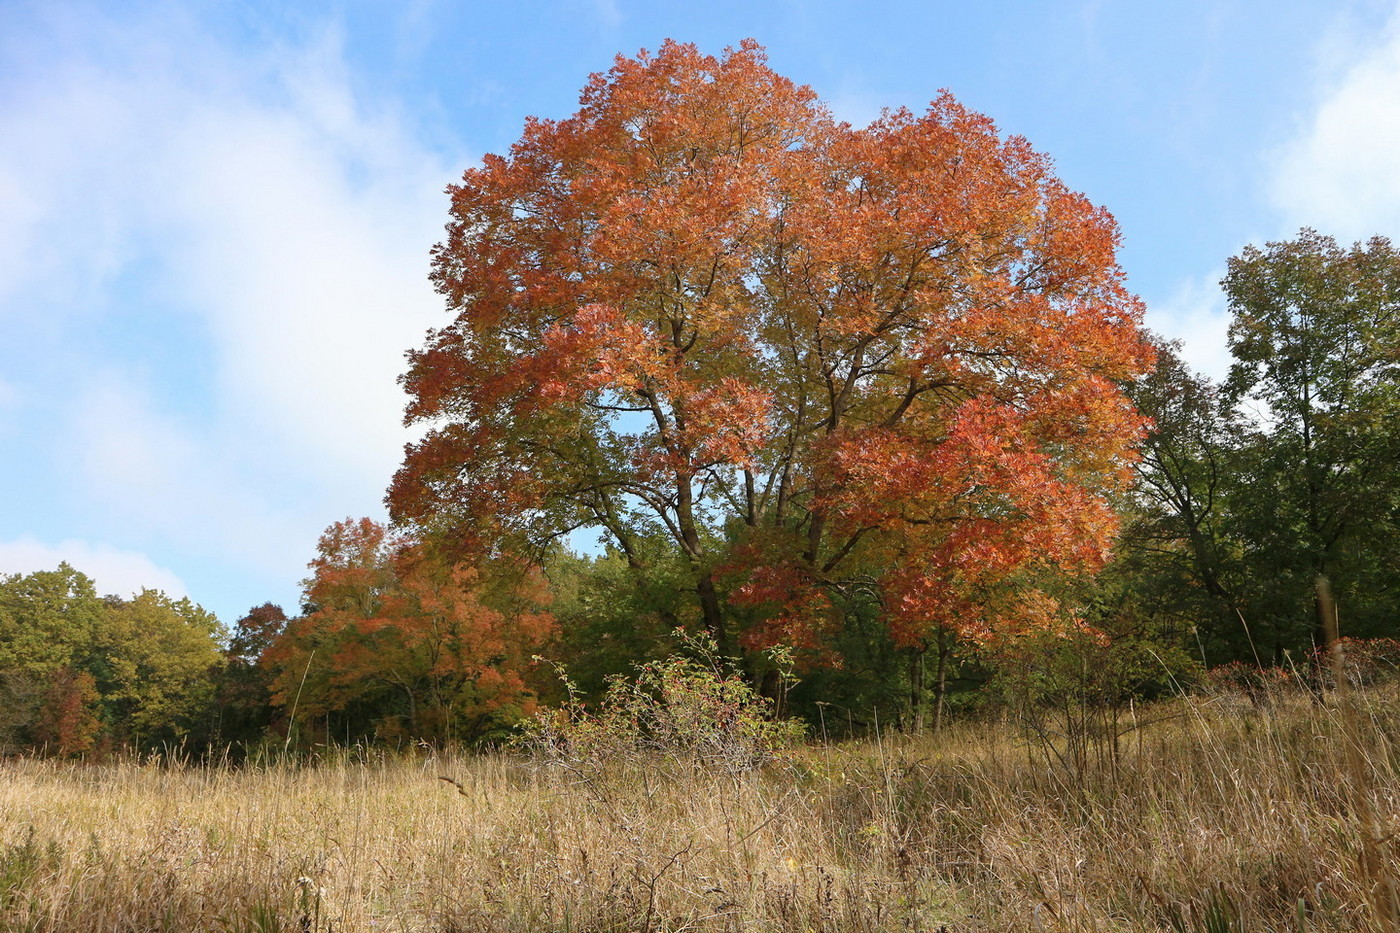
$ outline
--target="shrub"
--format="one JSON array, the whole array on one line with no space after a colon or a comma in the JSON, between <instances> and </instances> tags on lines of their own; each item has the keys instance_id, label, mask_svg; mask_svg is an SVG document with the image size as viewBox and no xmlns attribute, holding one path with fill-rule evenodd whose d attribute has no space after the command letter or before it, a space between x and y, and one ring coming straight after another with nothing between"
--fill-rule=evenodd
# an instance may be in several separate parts
<instances>
[{"instance_id":1,"label":"shrub","mask_svg":"<svg viewBox=\"0 0 1400 933\"><path fill-rule=\"evenodd\" d=\"M1279 693L1303 689L1318 690L1336 687L1337 667L1328 647L1322 647L1311 652L1304 663L1282 666L1265 667L1238 661L1212 668L1207 672L1206 685L1208 692L1218 695L1242 695L1256 702L1269 699ZM1363 639L1344 638L1337 640L1341 667L1349 684L1354 687L1370 686L1393 678L1400 669L1400 640L1388 638Z\"/></svg>"},{"instance_id":2,"label":"shrub","mask_svg":"<svg viewBox=\"0 0 1400 933\"><path fill-rule=\"evenodd\" d=\"M1198 665L1181 649L1164 640L1137 633L1123 633L1111 638L1094 628L1068 627L1061 630L1036 632L1002 642L987 654L994 673L993 691L1050 759L1057 760L1067 774L1078 779L1093 765L1117 766L1121 738L1136 728L1130 711L1136 702L1179 692L1199 676Z\"/></svg>"},{"instance_id":3,"label":"shrub","mask_svg":"<svg viewBox=\"0 0 1400 933\"><path fill-rule=\"evenodd\" d=\"M713 641L706 637L681 636L683 650L664 659L638 665L635 677L612 676L596 711L588 709L564 668L556 666L568 696L560 708L541 712L529 725L523 743L546 761L575 769L596 767L607 762L655 754L703 768L735 773L752 770L772 760L776 752L800 739L805 728L800 722L774 720L771 701L755 692L732 662L721 657Z\"/></svg>"},{"instance_id":4,"label":"shrub","mask_svg":"<svg viewBox=\"0 0 1400 933\"><path fill-rule=\"evenodd\" d=\"M1400 668L1400 640L1389 638L1359 639L1352 638L1340 638L1336 645L1341 650L1342 667L1351 685L1358 687L1372 685L1393 677ZM1325 669L1331 665L1325 658L1313 666L1319 669Z\"/></svg>"},{"instance_id":5,"label":"shrub","mask_svg":"<svg viewBox=\"0 0 1400 933\"><path fill-rule=\"evenodd\" d=\"M1276 666L1263 667L1240 660L1210 668L1207 673L1205 685L1207 693L1219 696L1243 696L1255 701L1267 699L1280 692L1296 689L1305 684L1304 672L1296 674L1285 668Z\"/></svg>"}]
</instances>

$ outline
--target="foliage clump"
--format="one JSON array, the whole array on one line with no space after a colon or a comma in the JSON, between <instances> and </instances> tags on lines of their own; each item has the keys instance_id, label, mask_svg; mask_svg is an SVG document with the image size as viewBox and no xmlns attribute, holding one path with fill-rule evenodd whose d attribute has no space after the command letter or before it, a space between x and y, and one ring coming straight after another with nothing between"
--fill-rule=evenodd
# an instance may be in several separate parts
<instances>
[{"instance_id":1,"label":"foliage clump","mask_svg":"<svg viewBox=\"0 0 1400 933\"><path fill-rule=\"evenodd\" d=\"M543 582L528 568L522 573L507 560L490 567L444 562L417 540L364 518L334 523L321 538L306 586L306 615L293 621L263 652L261 662L275 673L271 685L271 702L286 711L292 727L313 735L319 725L327 743L342 735L397 740L480 742L533 711L534 697L525 676L531 654L553 635L554 623Z\"/></svg>"},{"instance_id":2,"label":"foliage clump","mask_svg":"<svg viewBox=\"0 0 1400 933\"><path fill-rule=\"evenodd\" d=\"M1400 640L1389 638L1362 639L1356 638L1340 638L1331 645L1317 649L1288 665L1267 666L1238 661L1210 668L1205 681L1206 692L1217 697L1242 696L1256 702L1273 700L1282 694L1306 691L1315 693L1339 687L1339 673L1344 677L1346 686L1361 688L1392 681L1400 674Z\"/></svg>"},{"instance_id":3,"label":"foliage clump","mask_svg":"<svg viewBox=\"0 0 1400 933\"><path fill-rule=\"evenodd\" d=\"M591 770L606 763L654 755L732 774L753 770L773 760L778 751L800 740L806 727L798 721L775 719L772 700L757 693L734 664L721 656L711 638L682 636L682 650L663 659L637 665L635 677L613 674L596 709L589 709L563 667L558 669L568 695L560 708L541 712L528 726L523 744L544 761L574 770Z\"/></svg>"},{"instance_id":4,"label":"foliage clump","mask_svg":"<svg viewBox=\"0 0 1400 933\"><path fill-rule=\"evenodd\" d=\"M56 570L0 576L0 749L40 748L64 757L85 755L115 746L147 749L209 741L213 724L214 677L221 664L220 644L226 634L215 616L187 598L177 599L147 588L129 598L98 595L93 580L64 562Z\"/></svg>"}]
</instances>

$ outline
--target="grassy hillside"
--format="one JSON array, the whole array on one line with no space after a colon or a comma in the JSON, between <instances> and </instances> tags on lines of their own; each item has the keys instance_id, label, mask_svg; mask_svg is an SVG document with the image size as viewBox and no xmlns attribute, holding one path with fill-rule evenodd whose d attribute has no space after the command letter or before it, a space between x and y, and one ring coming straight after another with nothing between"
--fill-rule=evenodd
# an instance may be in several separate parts
<instances>
[{"instance_id":1,"label":"grassy hillside","mask_svg":"<svg viewBox=\"0 0 1400 933\"><path fill-rule=\"evenodd\" d=\"M1096 755L1079 774L1011 725L965 723L939 736L801 749L761 771L725 776L660 758L630 758L597 770L548 768L511 755L369 757L332 751L316 764L232 769L129 763L87 765L16 759L0 765L0 928L37 931L385 931L974 930L1354 930L1389 921L1392 885L1400 870L1392 837L1400 807L1395 751L1400 693L1387 685L1317 703L1307 692L1187 698L1137 711L1115 754Z\"/></svg>"}]
</instances>

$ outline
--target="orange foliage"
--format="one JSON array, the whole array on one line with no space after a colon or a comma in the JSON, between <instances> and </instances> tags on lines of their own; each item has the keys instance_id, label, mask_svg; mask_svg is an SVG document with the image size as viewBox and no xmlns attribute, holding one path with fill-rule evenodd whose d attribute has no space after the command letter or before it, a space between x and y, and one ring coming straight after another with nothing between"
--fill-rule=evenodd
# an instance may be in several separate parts
<instances>
[{"instance_id":1,"label":"orange foliage","mask_svg":"<svg viewBox=\"0 0 1400 933\"><path fill-rule=\"evenodd\" d=\"M68 757L80 755L92 749L101 726L96 713L96 707L99 697L94 677L86 671L76 671L66 666L54 670L35 729L35 738L59 756Z\"/></svg>"},{"instance_id":2,"label":"orange foliage","mask_svg":"<svg viewBox=\"0 0 1400 933\"><path fill-rule=\"evenodd\" d=\"M1034 585L1037 575L1091 571L1103 562L1117 528L1107 497L1120 488L1144 424L1117 387L1151 365L1138 300L1123 287L1113 218L1056 179L1046 158L944 93L922 115L892 110L864 129L835 121L812 93L769 70L762 49L751 40L717 58L673 41L589 79L576 114L562 121L531 119L508 156L489 156L453 187L448 240L436 248L433 278L456 317L410 357L408 421L431 428L409 451L389 495L394 515L489 549L520 535L538 541L586 523L638 560L640 535L665 534L691 563L705 623L723 642L729 618L716 587L718 567L732 583L730 599L764 611L746 642L818 643L832 616L832 595L857 581L877 587L896 638L913 643L940 626L983 638L998 624L1040 624L1044 601L1001 592Z\"/></svg>"},{"instance_id":3,"label":"orange foliage","mask_svg":"<svg viewBox=\"0 0 1400 933\"><path fill-rule=\"evenodd\" d=\"M537 571L484 578L479 569L463 564L444 566L410 538L394 534L370 519L336 523L322 536L305 593L313 612L290 623L264 655L263 662L277 670L272 701L302 718L312 718L362 705L398 710L376 722L377 732L435 739L473 739L492 726L533 712L535 702L524 677L533 654L552 634L555 620L545 609L549 596Z\"/></svg>"}]
</instances>

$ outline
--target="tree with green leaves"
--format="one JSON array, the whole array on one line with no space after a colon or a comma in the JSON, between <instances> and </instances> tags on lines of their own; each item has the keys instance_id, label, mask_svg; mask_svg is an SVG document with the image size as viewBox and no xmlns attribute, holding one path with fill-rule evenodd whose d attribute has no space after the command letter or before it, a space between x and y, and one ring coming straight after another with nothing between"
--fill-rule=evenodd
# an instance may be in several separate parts
<instances>
[{"instance_id":1,"label":"tree with green leaves","mask_svg":"<svg viewBox=\"0 0 1400 933\"><path fill-rule=\"evenodd\" d=\"M1229 344L1235 359L1226 387L1227 397L1248 424L1233 465L1240 481L1230 506L1236 536L1250 569L1249 603L1256 618L1272 623L1275 650L1324 640L1311 604L1316 577L1329 576L1341 603L1344 621L1354 634L1371 634L1392 621L1400 602L1400 573L1392 560L1400 541L1400 288L1400 255L1386 238L1376 237L1345 250L1330 238L1304 228L1295 239L1248 248L1230 260L1223 284L1233 317Z\"/></svg>"},{"instance_id":2,"label":"tree with green leaves","mask_svg":"<svg viewBox=\"0 0 1400 933\"><path fill-rule=\"evenodd\" d=\"M1233 316L1229 345L1236 361L1223 387L1191 372L1167 345L1159 348L1157 369L1131 386L1133 400L1154 423L1143 446L1115 576L1129 582L1136 609L1160 621L1173 615L1199 623L1202 648L1210 661L1236 660L1281 663L1288 652L1305 652L1323 640L1313 602L1317 577L1328 576L1341 599L1343 625L1353 636L1387 634L1400 604L1400 576L1392 556L1400 542L1400 296L1400 254L1382 237L1344 249L1332 239L1304 229L1295 239L1248 248L1230 260L1223 286Z\"/></svg>"},{"instance_id":3,"label":"tree with green leaves","mask_svg":"<svg viewBox=\"0 0 1400 933\"><path fill-rule=\"evenodd\" d=\"M1191 370L1178 356L1178 344L1158 342L1156 369L1130 385L1129 392L1141 412L1153 420L1135 465L1134 489L1119 508L1125 522L1114 565L1101 578L1095 600L1099 607L1112 603L1162 630L1188 634L1195 628L1202 639L1200 648L1219 660L1234 660L1250 654L1239 623L1242 569L1233 536L1231 502L1238 484L1235 463L1242 434L1241 422L1216 384Z\"/></svg>"},{"instance_id":4,"label":"tree with green leaves","mask_svg":"<svg viewBox=\"0 0 1400 933\"><path fill-rule=\"evenodd\" d=\"M13 574L0 578L0 670L46 676L57 668L73 665L91 653L104 623L104 602L97 594L92 580L66 563L52 571L38 571L27 575Z\"/></svg>"},{"instance_id":5,"label":"tree with green leaves","mask_svg":"<svg viewBox=\"0 0 1400 933\"><path fill-rule=\"evenodd\" d=\"M281 606L268 602L252 608L234 623L228 642L223 649L224 663L217 681L217 717L215 736L217 741L242 746L267 736L274 724L274 708L271 701L274 672L262 662L263 655L277 640L290 622Z\"/></svg>"},{"instance_id":6,"label":"tree with green leaves","mask_svg":"<svg viewBox=\"0 0 1400 933\"><path fill-rule=\"evenodd\" d=\"M43 747L63 755L88 752L100 738L138 748L204 738L213 708L215 676L223 661L220 649L225 633L215 616L186 598L175 599L150 588L128 600L113 596L99 597L92 580L64 562L55 570L0 578L0 743Z\"/></svg>"},{"instance_id":7,"label":"tree with green leaves","mask_svg":"<svg viewBox=\"0 0 1400 933\"><path fill-rule=\"evenodd\" d=\"M92 688L97 646L106 622L106 609L91 579L64 562L55 570L0 577L0 745L22 746L45 743L65 754L84 751L91 746L99 711Z\"/></svg>"},{"instance_id":8,"label":"tree with green leaves","mask_svg":"<svg viewBox=\"0 0 1400 933\"><path fill-rule=\"evenodd\" d=\"M212 731L216 675L223 662L220 646L227 634L215 616L187 598L175 599L160 591L146 589L129 600L109 599L103 631L97 646L98 687L113 734L128 745L144 747L203 738Z\"/></svg>"}]
</instances>

